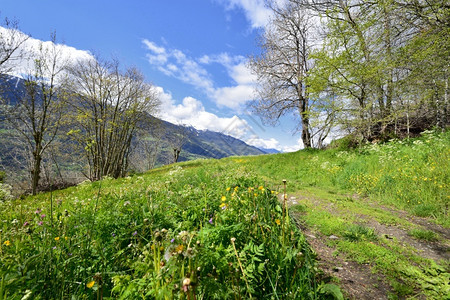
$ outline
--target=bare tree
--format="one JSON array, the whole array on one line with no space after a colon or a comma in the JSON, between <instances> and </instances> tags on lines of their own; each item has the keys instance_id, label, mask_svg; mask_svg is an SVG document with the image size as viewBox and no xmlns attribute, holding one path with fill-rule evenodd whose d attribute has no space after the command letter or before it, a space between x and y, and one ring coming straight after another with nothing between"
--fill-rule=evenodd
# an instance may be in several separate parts
<instances>
[{"instance_id":1,"label":"bare tree","mask_svg":"<svg viewBox=\"0 0 450 300\"><path fill-rule=\"evenodd\" d=\"M125 175L129 162L128 158L130 153L132 139L143 117L156 111L159 103L155 90L151 85L145 82L142 74L137 69L132 68L122 71L117 61L100 61L98 58L79 62L69 68L71 87L71 102L74 124L69 133L83 148L89 165L89 172L88 177L92 180L98 180L105 176L110 176L117 178Z\"/></svg>"},{"instance_id":2,"label":"bare tree","mask_svg":"<svg viewBox=\"0 0 450 300\"><path fill-rule=\"evenodd\" d=\"M61 49L56 44L56 39L54 35L52 37L52 43L48 44L41 43L37 55L34 60L34 67L26 77L24 81L25 89L20 94L16 94L17 103L6 103L6 117L29 150L31 182L31 188L33 195L37 193L39 183L42 165L42 161L45 152L50 146L55 139L60 129L65 95L63 86L65 62L62 56Z\"/></svg>"},{"instance_id":3,"label":"bare tree","mask_svg":"<svg viewBox=\"0 0 450 300\"><path fill-rule=\"evenodd\" d=\"M17 21L6 18L3 22L0 27L0 76L11 73L14 67L14 63L20 59L23 55L21 47L29 38L29 36L19 31Z\"/></svg>"},{"instance_id":4,"label":"bare tree","mask_svg":"<svg viewBox=\"0 0 450 300\"><path fill-rule=\"evenodd\" d=\"M172 125L170 128L170 132L168 133L169 151L172 151L173 157L172 155L173 159L172 162L174 163L178 162L183 146L188 142L191 128L185 125Z\"/></svg>"},{"instance_id":5,"label":"bare tree","mask_svg":"<svg viewBox=\"0 0 450 300\"><path fill-rule=\"evenodd\" d=\"M299 115L301 120L301 136L305 147L311 147L310 116L310 107L311 101L308 90L308 78L312 63L310 56L312 49L310 36L313 24L311 17L305 10L302 1L289 1L286 5L281 7L273 3L269 6L273 12L274 16L262 35L260 41L261 55L250 58L250 67L257 76L258 83L257 94L252 106L257 113L265 120L273 124L277 123L281 116L293 112Z\"/></svg>"}]
</instances>

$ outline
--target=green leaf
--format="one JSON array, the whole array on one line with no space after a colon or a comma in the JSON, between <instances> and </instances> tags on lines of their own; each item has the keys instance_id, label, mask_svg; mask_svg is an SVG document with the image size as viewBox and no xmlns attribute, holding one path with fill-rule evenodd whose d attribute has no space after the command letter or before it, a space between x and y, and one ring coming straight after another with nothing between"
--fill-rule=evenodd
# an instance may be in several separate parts
<instances>
[{"instance_id":1,"label":"green leaf","mask_svg":"<svg viewBox=\"0 0 450 300\"><path fill-rule=\"evenodd\" d=\"M338 286L333 284L326 284L322 286L321 286L319 292L323 294L333 296L334 299L339 300L344 300L343 294Z\"/></svg>"}]
</instances>

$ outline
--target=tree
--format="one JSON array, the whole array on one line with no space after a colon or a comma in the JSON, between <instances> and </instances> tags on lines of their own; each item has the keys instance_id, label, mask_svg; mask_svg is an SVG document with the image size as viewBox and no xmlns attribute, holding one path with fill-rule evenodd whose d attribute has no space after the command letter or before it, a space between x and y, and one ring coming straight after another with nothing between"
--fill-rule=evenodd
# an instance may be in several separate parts
<instances>
[{"instance_id":1,"label":"tree","mask_svg":"<svg viewBox=\"0 0 450 300\"><path fill-rule=\"evenodd\" d=\"M310 110L311 100L308 88L308 79L312 63L310 56L312 50L311 37L313 23L310 16L303 6L303 1L290 1L284 6L280 7L273 3L269 6L273 12L274 16L260 38L261 54L250 59L249 66L257 76L258 85L256 98L251 105L264 120L274 124L285 114L293 112L299 116L301 121L301 137L306 148L311 147L310 116Z\"/></svg>"},{"instance_id":2,"label":"tree","mask_svg":"<svg viewBox=\"0 0 450 300\"><path fill-rule=\"evenodd\" d=\"M441 0L424 1L420 0L407 1L397 0L352 1L344 0L311 0L308 5L312 10L321 15L325 28L323 48L313 55L317 63L311 75L314 87L312 91L316 95L330 90L339 104L338 108L340 122L345 127L357 133L365 140L387 137L399 134L406 125L409 134L411 116L420 131L433 126L431 119L436 119L435 125L442 126L448 122L445 118L448 105L448 74L449 38L449 5Z\"/></svg>"},{"instance_id":3,"label":"tree","mask_svg":"<svg viewBox=\"0 0 450 300\"><path fill-rule=\"evenodd\" d=\"M24 34L18 30L18 22L7 18L3 22L0 27L0 76L10 73L14 67L14 62L20 59L23 55L21 47L24 43L28 40L29 36Z\"/></svg>"},{"instance_id":4,"label":"tree","mask_svg":"<svg viewBox=\"0 0 450 300\"><path fill-rule=\"evenodd\" d=\"M69 133L83 148L89 167L88 178L95 181L101 179L103 175L117 178L125 175L128 167L132 139L141 120L148 114L154 113L159 104L155 89L149 84L145 82L142 74L136 68L131 68L121 71L118 61L102 61L97 59L79 61L69 68L70 78L71 102L74 124Z\"/></svg>"},{"instance_id":5,"label":"tree","mask_svg":"<svg viewBox=\"0 0 450 300\"><path fill-rule=\"evenodd\" d=\"M62 56L61 50L56 43L56 39L53 34L51 43L46 44L40 43L37 55L34 60L34 64L33 68L24 80L25 89L22 93L17 95L17 103L9 103L5 106L6 112L5 116L17 133L28 150L28 155L30 163L31 190L33 195L37 193L40 177L43 157L46 151L55 139L60 128L65 97L64 86L64 71L66 62Z\"/></svg>"},{"instance_id":6,"label":"tree","mask_svg":"<svg viewBox=\"0 0 450 300\"><path fill-rule=\"evenodd\" d=\"M178 124L180 125L171 125L169 131L168 133L167 131L169 147L169 152L172 151L172 156L173 158L172 163L174 163L178 162L183 146L188 142L190 133L192 129L193 128L182 124ZM170 158L170 153L169 156Z\"/></svg>"}]
</instances>

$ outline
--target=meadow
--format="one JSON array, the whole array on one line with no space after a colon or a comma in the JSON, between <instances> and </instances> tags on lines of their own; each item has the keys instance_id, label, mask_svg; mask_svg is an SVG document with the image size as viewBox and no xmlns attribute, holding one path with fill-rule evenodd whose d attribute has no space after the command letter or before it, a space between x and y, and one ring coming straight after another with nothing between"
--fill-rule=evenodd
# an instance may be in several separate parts
<instances>
[{"instance_id":1,"label":"meadow","mask_svg":"<svg viewBox=\"0 0 450 300\"><path fill-rule=\"evenodd\" d=\"M432 299L443 299L449 290L448 263L416 258L420 255L410 249L406 250L396 240L388 241L364 224L355 224L355 213L365 214L383 224L403 226L414 238L448 243L445 238L411 224L404 218L389 214L389 210L400 210L411 216L423 218L441 228L448 229L450 133L425 132L419 139L393 140L385 144L371 144L355 149L347 149L342 141L329 150L306 150L292 153L247 157L232 157L219 160L200 160L170 165L117 180L106 178L97 182L85 182L65 190L0 201L0 299L343 299L339 280L325 279L317 263L316 255L300 228L307 226L326 236L335 235L341 239L328 242L336 251L361 264L372 264L372 271L384 276L391 287L390 298L424 295ZM287 207L282 200L285 192L290 195L301 193L305 197L301 203ZM322 208L319 200L333 202L335 209L347 215L338 215ZM381 206L371 210L366 203L367 199Z\"/></svg>"}]
</instances>

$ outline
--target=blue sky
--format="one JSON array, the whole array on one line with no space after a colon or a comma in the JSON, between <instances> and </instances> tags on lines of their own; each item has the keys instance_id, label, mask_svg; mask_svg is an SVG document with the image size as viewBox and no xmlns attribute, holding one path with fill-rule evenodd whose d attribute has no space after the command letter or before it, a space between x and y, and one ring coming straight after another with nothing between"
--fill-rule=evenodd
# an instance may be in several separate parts
<instances>
[{"instance_id":1,"label":"blue sky","mask_svg":"<svg viewBox=\"0 0 450 300\"><path fill-rule=\"evenodd\" d=\"M254 77L246 67L246 59L252 54L258 53L257 36L271 15L264 7L262 0L133 0L126 1L110 0L73 1L55 0L2 0L0 7L1 17L18 19L20 29L35 40L48 41L51 33L56 31L57 41L71 47L69 53L89 52L107 58L115 57L125 66L136 66L143 72L147 80L158 88L162 101L160 117L174 123L188 124L200 129L208 129L232 135L258 147L276 148L287 152L300 149L299 134L292 135L297 123L294 117L285 117L277 127L264 126L258 116L252 114L247 105L253 96Z\"/></svg>"}]
</instances>

